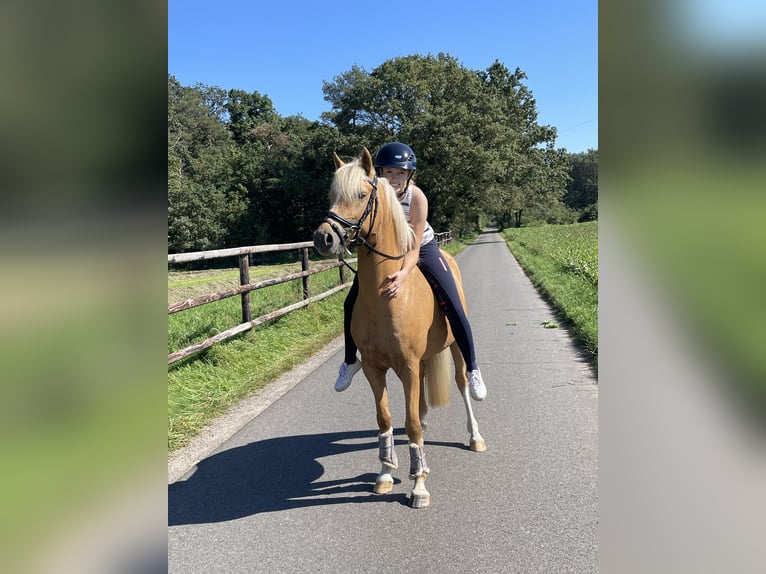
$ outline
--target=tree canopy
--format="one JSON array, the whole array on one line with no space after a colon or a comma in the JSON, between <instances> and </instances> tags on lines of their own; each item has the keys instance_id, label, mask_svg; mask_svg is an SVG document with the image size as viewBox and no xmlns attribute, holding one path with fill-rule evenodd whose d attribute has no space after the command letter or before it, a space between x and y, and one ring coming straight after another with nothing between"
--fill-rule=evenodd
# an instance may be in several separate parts
<instances>
[{"instance_id":1,"label":"tree canopy","mask_svg":"<svg viewBox=\"0 0 766 574\"><path fill-rule=\"evenodd\" d=\"M348 158L356 157L364 145L373 152L387 141L402 141L413 147L418 158L417 181L429 197L429 220L437 230L449 229L458 234L477 230L491 220L503 226L542 222L569 222L577 219L597 201L597 154L571 154L555 148L556 128L538 124L536 106L531 90L525 85L526 75L518 67L512 72L497 60L483 71L469 70L448 54L414 55L391 59L369 72L357 66L322 85L330 109L316 122L298 116L280 117L267 95L203 85L184 87L170 74L168 81L168 249L172 252L271 242L306 241L326 209L326 198L333 169L332 151Z\"/></svg>"},{"instance_id":2,"label":"tree canopy","mask_svg":"<svg viewBox=\"0 0 766 574\"><path fill-rule=\"evenodd\" d=\"M563 201L570 207L579 210L581 214L578 220L583 221L597 219L598 187L598 151L591 149L585 153L571 154L570 159L570 178Z\"/></svg>"}]
</instances>

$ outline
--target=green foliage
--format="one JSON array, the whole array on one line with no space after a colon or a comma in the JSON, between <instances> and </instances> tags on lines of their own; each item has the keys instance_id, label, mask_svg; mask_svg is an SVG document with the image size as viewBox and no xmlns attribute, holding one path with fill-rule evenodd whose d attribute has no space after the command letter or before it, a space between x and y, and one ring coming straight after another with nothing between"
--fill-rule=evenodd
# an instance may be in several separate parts
<instances>
[{"instance_id":1,"label":"green foliage","mask_svg":"<svg viewBox=\"0 0 766 574\"><path fill-rule=\"evenodd\" d=\"M218 89L200 85L194 88L183 87L170 75L168 81L168 248L170 252L211 249L225 245L229 227L244 212L246 204L240 189L228 187L233 168L234 149L230 134L220 120L222 112L222 92Z\"/></svg>"},{"instance_id":2,"label":"green foliage","mask_svg":"<svg viewBox=\"0 0 766 574\"><path fill-rule=\"evenodd\" d=\"M280 117L268 97L255 92L201 85L186 87L168 75L168 250L178 252L265 243L279 243L308 240L326 208L326 197L333 169L332 152L346 159L356 157L364 145L373 152L386 141L401 140L412 146L419 158L416 179L429 198L429 220L437 230L451 230L457 237L477 231L490 219L505 227L535 222L566 223L587 216L580 213L585 206L565 203L582 194L570 185L578 159L555 147L556 128L537 123L536 103L519 67L512 71L497 60L485 70L470 70L446 53L433 56L410 55L387 60L369 73L356 65L321 87L332 110L322 114L322 120L314 123L299 116Z\"/></svg>"},{"instance_id":3,"label":"green foliage","mask_svg":"<svg viewBox=\"0 0 766 574\"><path fill-rule=\"evenodd\" d=\"M598 202L597 202L585 208L581 213L578 219L579 222L583 222L592 221L598 220Z\"/></svg>"},{"instance_id":4,"label":"green foliage","mask_svg":"<svg viewBox=\"0 0 766 574\"><path fill-rule=\"evenodd\" d=\"M531 208L524 213L523 224L524 227L538 227L542 225L558 225L569 224L577 222L579 217L579 212L560 203L557 203L551 206L535 206Z\"/></svg>"},{"instance_id":5,"label":"green foliage","mask_svg":"<svg viewBox=\"0 0 766 574\"><path fill-rule=\"evenodd\" d=\"M592 357L595 364L598 353L598 234L597 221L567 225L532 227L505 230L504 234L512 252L536 287L548 296L556 308L567 321L574 337Z\"/></svg>"},{"instance_id":6,"label":"green foliage","mask_svg":"<svg viewBox=\"0 0 766 574\"><path fill-rule=\"evenodd\" d=\"M579 221L589 221L598 219L598 151L592 149L585 153L573 154L569 156L569 180L563 202L569 207L580 211Z\"/></svg>"},{"instance_id":7,"label":"green foliage","mask_svg":"<svg viewBox=\"0 0 766 574\"><path fill-rule=\"evenodd\" d=\"M275 111L272 102L267 96L263 96L256 92L250 93L237 89L232 89L228 93L223 106L228 116L227 126L234 139L240 146L259 138L258 131L259 126L278 120L278 115Z\"/></svg>"},{"instance_id":8,"label":"green foliage","mask_svg":"<svg viewBox=\"0 0 766 574\"><path fill-rule=\"evenodd\" d=\"M431 224L438 229L451 229L458 234L479 229L481 218L496 218L534 206L555 206L563 195L566 175L564 156L553 149L555 128L537 125L535 103L530 91L522 82L527 76L518 68L512 73L497 60L485 72L466 69L453 57L441 53L436 56L415 55L388 60L368 74L357 67L324 85L325 98L332 104L334 111L323 116L345 134L364 133L375 147L389 140L405 141L414 148L420 160L416 178L428 195Z\"/></svg>"},{"instance_id":9,"label":"green foliage","mask_svg":"<svg viewBox=\"0 0 766 574\"><path fill-rule=\"evenodd\" d=\"M564 272L582 276L595 286L598 287L598 235L596 222L556 226L544 226L531 228L508 230L505 233L506 238L519 244L535 255L542 255L559 265Z\"/></svg>"}]
</instances>

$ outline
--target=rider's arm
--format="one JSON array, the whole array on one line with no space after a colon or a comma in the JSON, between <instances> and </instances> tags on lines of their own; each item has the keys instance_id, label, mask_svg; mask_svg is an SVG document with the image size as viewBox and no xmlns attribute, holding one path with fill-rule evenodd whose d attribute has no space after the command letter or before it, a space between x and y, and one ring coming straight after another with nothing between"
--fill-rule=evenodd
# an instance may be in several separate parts
<instances>
[{"instance_id":1,"label":"rider's arm","mask_svg":"<svg viewBox=\"0 0 766 574\"><path fill-rule=\"evenodd\" d=\"M408 251L403 260L400 270L392 275L388 276L390 283L380 293L385 296L392 297L397 296L408 274L417 264L419 257L420 248L425 227L428 208L428 201L421 189L413 184L410 207L410 224L414 233L414 240L412 248Z\"/></svg>"}]
</instances>

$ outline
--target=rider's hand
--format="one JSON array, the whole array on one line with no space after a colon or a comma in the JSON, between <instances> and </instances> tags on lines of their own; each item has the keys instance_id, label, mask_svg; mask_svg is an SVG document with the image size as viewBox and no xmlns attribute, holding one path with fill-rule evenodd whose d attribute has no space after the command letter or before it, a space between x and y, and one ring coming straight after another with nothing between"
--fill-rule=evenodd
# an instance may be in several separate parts
<instances>
[{"instance_id":1,"label":"rider's hand","mask_svg":"<svg viewBox=\"0 0 766 574\"><path fill-rule=\"evenodd\" d=\"M409 272L401 270L391 275L387 276L387 278L390 282L385 288L381 290L381 295L391 298L397 297L401 290L404 282Z\"/></svg>"}]
</instances>

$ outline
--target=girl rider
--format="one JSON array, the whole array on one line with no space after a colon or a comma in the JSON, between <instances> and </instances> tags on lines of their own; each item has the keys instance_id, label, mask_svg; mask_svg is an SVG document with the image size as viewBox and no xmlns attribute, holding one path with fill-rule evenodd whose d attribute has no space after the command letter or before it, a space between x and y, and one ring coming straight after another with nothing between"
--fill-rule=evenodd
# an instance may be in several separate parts
<instances>
[{"instance_id":1,"label":"girl rider","mask_svg":"<svg viewBox=\"0 0 766 574\"><path fill-rule=\"evenodd\" d=\"M384 296L396 298L405 280L416 264L431 285L439 303L449 322L454 336L467 365L467 377L472 398L478 402L486 397L486 388L477 364L471 327L463 309L454 279L447 265L443 260L431 226L427 221L428 202L422 190L411 181L416 167L416 156L410 147L400 142L390 142L381 147L376 154L374 163L378 177L385 177L396 192L407 218L415 234L414 247L404 256L401 269L388 277L390 284L380 293ZM345 362L341 364L334 389L339 392L348 388L353 377L361 368L361 361L357 356L357 349L350 332L352 311L358 295L358 282L355 278L344 303Z\"/></svg>"}]
</instances>

